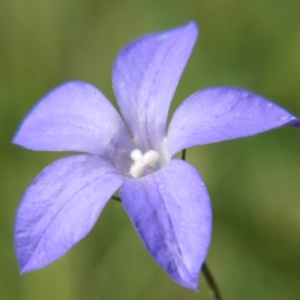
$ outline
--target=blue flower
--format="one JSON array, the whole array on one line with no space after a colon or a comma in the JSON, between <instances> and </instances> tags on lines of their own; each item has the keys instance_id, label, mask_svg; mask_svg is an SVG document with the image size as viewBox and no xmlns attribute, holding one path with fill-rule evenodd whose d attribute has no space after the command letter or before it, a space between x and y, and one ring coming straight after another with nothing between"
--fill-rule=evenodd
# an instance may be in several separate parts
<instances>
[{"instance_id":1,"label":"blue flower","mask_svg":"<svg viewBox=\"0 0 300 300\"><path fill-rule=\"evenodd\" d=\"M15 144L34 150L53 151L74 151L83 153L60 159L44 169L37 177L27 190L18 210L15 230L16 252L23 273L46 266L56 260L87 235L97 220L103 208L119 188L122 203L146 247L158 264L178 283L188 288L197 289L198 275L207 253L211 236L212 215L209 197L202 179L196 169L185 161L173 158L175 154L189 147L248 136L283 126L300 127L300 121L283 109L262 97L241 89L226 87L207 88L190 96L178 107L167 129L167 116L174 93L197 37L197 26L192 22L184 26L160 33L147 35L131 43L120 52L113 67L113 88L122 117L101 92L89 84L81 82L70 82L62 85L45 96L27 116L13 140Z\"/></svg>"}]
</instances>

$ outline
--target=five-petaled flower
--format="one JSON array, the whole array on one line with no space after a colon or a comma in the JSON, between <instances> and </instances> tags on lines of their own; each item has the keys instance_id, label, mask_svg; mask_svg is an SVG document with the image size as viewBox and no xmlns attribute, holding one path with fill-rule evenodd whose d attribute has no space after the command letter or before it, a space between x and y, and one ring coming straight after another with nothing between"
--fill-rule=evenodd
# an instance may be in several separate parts
<instances>
[{"instance_id":1,"label":"five-petaled flower","mask_svg":"<svg viewBox=\"0 0 300 300\"><path fill-rule=\"evenodd\" d=\"M188 288L197 289L198 276L210 243L212 218L209 196L202 180L196 169L185 161L173 158L175 154L188 147L223 141L252 135L282 126L300 127L300 120L263 97L241 89L229 87L213 87L196 92L185 100L176 110L167 129L167 115L172 98L197 37L197 27L194 22L175 29L142 37L131 43L120 52L113 67L113 88L122 117L99 90L89 84L81 82L70 82L62 85L45 96L28 115L14 138L13 142L28 149L50 151L75 151L84 153L60 159L44 169L27 190L17 213L15 232L15 246L22 273L46 266L59 258L91 230L105 205L119 188L122 203L146 247L157 262L176 282Z\"/></svg>"}]
</instances>

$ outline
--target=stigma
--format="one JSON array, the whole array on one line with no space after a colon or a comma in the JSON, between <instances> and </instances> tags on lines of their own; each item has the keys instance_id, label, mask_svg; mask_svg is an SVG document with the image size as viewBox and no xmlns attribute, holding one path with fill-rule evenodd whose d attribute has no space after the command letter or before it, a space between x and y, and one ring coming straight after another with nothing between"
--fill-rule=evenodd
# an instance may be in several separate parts
<instances>
[{"instance_id":1,"label":"stigma","mask_svg":"<svg viewBox=\"0 0 300 300\"><path fill-rule=\"evenodd\" d=\"M131 152L130 156L133 161L130 168L129 174L134 178L138 178L142 176L146 175L153 171L157 163L159 158L159 154L154 150L150 150L144 153L144 155L139 149L135 149Z\"/></svg>"}]
</instances>

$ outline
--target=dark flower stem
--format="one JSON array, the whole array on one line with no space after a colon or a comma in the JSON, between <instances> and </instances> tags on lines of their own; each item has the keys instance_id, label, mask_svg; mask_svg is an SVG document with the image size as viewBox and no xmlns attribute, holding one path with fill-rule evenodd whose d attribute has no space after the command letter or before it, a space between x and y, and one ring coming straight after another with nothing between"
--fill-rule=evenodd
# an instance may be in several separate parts
<instances>
[{"instance_id":1,"label":"dark flower stem","mask_svg":"<svg viewBox=\"0 0 300 300\"><path fill-rule=\"evenodd\" d=\"M203 266L202 267L202 271L211 290L213 294L213 297L217 300L222 300L221 296L215 281L214 280L211 273L210 272L206 263L204 262Z\"/></svg>"},{"instance_id":2,"label":"dark flower stem","mask_svg":"<svg viewBox=\"0 0 300 300\"><path fill-rule=\"evenodd\" d=\"M202 268L202 272L205 277L208 284L212 292L213 296L215 300L222 300L219 290L213 277L206 263L204 261ZM183 149L181 157L182 161L186 159L186 149Z\"/></svg>"},{"instance_id":3,"label":"dark flower stem","mask_svg":"<svg viewBox=\"0 0 300 300\"><path fill-rule=\"evenodd\" d=\"M184 149L183 148L182 153L181 159L185 161L186 155L186 149Z\"/></svg>"},{"instance_id":4,"label":"dark flower stem","mask_svg":"<svg viewBox=\"0 0 300 300\"><path fill-rule=\"evenodd\" d=\"M113 196L112 195L111 199L114 200L121 202L121 199L119 197Z\"/></svg>"},{"instance_id":5,"label":"dark flower stem","mask_svg":"<svg viewBox=\"0 0 300 300\"><path fill-rule=\"evenodd\" d=\"M202 268L203 275L204 275L209 286L212 292L213 296L215 300L222 300L219 290L213 277L206 263L204 261ZM186 149L183 149L181 159L184 160L185 160L186 156ZM112 195L111 199L114 200L121 202L121 200L119 197L113 196Z\"/></svg>"}]
</instances>

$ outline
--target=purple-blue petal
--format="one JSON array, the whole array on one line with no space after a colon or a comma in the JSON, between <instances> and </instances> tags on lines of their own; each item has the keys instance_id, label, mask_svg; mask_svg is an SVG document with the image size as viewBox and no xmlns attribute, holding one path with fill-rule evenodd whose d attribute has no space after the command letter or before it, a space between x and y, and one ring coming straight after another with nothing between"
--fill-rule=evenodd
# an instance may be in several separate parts
<instances>
[{"instance_id":1,"label":"purple-blue petal","mask_svg":"<svg viewBox=\"0 0 300 300\"><path fill-rule=\"evenodd\" d=\"M167 272L170 277L178 283L188 288L197 290L198 275L205 258L208 248L210 242L212 218L209 197L203 182L196 169L186 162L179 160L172 160L167 166L159 171L147 176L138 179L126 181L122 186L120 193L123 204L129 216L132 220L145 245L158 264Z\"/></svg>"},{"instance_id":2,"label":"purple-blue petal","mask_svg":"<svg viewBox=\"0 0 300 300\"><path fill-rule=\"evenodd\" d=\"M299 127L299 120L282 108L263 97L242 89L227 87L216 87L202 90L192 95L181 104L175 112L171 120L167 136L168 149L171 156L183 149L194 146L223 141L253 135L282 126L288 126Z\"/></svg>"},{"instance_id":3,"label":"purple-blue petal","mask_svg":"<svg viewBox=\"0 0 300 300\"><path fill-rule=\"evenodd\" d=\"M291 127L300 128L300 119L292 119L292 120L285 124L284 126L289 127Z\"/></svg>"},{"instance_id":4,"label":"purple-blue petal","mask_svg":"<svg viewBox=\"0 0 300 300\"><path fill-rule=\"evenodd\" d=\"M112 155L129 147L131 143L127 129L122 119L116 110L112 105L100 91L91 85L83 82L69 82L58 87L47 95L36 105L23 122L13 141L16 144L32 150L57 151L77 151L103 155L107 158L107 156Z\"/></svg>"},{"instance_id":5,"label":"purple-blue petal","mask_svg":"<svg viewBox=\"0 0 300 300\"><path fill-rule=\"evenodd\" d=\"M120 186L124 179L123 175L111 165L95 156L83 154L60 159L43 170L37 177L26 192L18 210L15 229L15 244L17 256L21 269L21 273L44 267L57 259L70 249L75 244L87 235L95 223L104 206L113 194Z\"/></svg>"},{"instance_id":6,"label":"purple-blue petal","mask_svg":"<svg viewBox=\"0 0 300 300\"><path fill-rule=\"evenodd\" d=\"M168 110L179 80L189 57L197 37L197 26L192 22L187 25L163 32L148 35L138 39L130 44L121 51L117 58L113 68L113 85L118 104L122 114L135 140L143 152L149 149L159 150L162 139L165 135Z\"/></svg>"}]
</instances>

